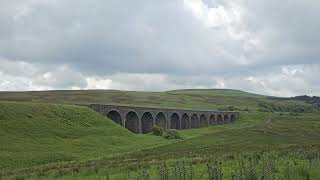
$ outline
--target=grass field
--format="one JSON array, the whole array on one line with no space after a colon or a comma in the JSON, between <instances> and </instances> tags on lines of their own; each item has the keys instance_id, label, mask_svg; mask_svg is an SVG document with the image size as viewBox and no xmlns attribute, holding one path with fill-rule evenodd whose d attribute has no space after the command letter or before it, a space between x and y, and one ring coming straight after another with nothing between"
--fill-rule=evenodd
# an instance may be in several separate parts
<instances>
[{"instance_id":1,"label":"grass field","mask_svg":"<svg viewBox=\"0 0 320 180\"><path fill-rule=\"evenodd\" d=\"M249 110L254 111L262 109L265 109L265 106L284 107L295 105L303 108L312 106L301 101L285 100L276 100L266 96L258 95L236 90L225 90L209 89L207 90L178 90L163 92L144 92L126 91L104 90L74 91L52 91L30 92L0 92L0 101L31 102L67 104L77 104L100 103L105 104L128 105L136 106L155 107L177 108L182 109L197 109L208 110L225 109L231 106L235 109L240 110Z\"/></svg>"},{"instance_id":2,"label":"grass field","mask_svg":"<svg viewBox=\"0 0 320 180\"><path fill-rule=\"evenodd\" d=\"M320 113L315 110L310 113L280 112L262 112L259 103L263 102L268 105L281 106L310 106L301 101L283 101L271 99L267 97L233 90L183 90L154 93L109 91L68 91L12 93L4 92L0 93L0 159L0 179L171 179L211 179L218 178L220 172L224 175L219 179L235 179L239 180L252 179L278 179L304 179L308 177L312 179L320 179ZM110 120L87 108L71 105L78 102L86 103L91 102L120 103L139 105L162 106L169 104L173 107L184 108L202 108L209 109L232 105L239 109L249 107L249 111L241 111L241 118L232 125L216 126L179 131L182 139L168 140L161 137L150 135L136 135L120 127ZM218 104L210 103L207 99L213 100Z\"/></svg>"}]
</instances>

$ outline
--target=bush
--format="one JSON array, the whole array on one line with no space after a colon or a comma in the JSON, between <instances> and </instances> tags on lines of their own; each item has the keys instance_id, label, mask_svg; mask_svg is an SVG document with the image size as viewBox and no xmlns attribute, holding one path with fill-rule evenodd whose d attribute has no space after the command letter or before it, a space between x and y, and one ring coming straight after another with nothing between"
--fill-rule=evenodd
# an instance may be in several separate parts
<instances>
[{"instance_id":1,"label":"bush","mask_svg":"<svg viewBox=\"0 0 320 180\"><path fill-rule=\"evenodd\" d=\"M163 128L158 126L154 126L152 129L152 134L158 136L163 136L164 132L164 129Z\"/></svg>"},{"instance_id":2,"label":"bush","mask_svg":"<svg viewBox=\"0 0 320 180\"><path fill-rule=\"evenodd\" d=\"M158 126L154 126L152 129L152 134L157 136L161 136L167 139L181 139L181 136L180 136L178 131L174 129L165 129L161 127Z\"/></svg>"},{"instance_id":3,"label":"bush","mask_svg":"<svg viewBox=\"0 0 320 180\"><path fill-rule=\"evenodd\" d=\"M163 134L164 138L169 139L181 139L181 136L180 136L178 131L174 129L169 129L163 132L165 133Z\"/></svg>"},{"instance_id":4,"label":"bush","mask_svg":"<svg viewBox=\"0 0 320 180\"><path fill-rule=\"evenodd\" d=\"M296 104L276 104L265 102L259 102L258 105L260 107L259 111L266 112L286 112L303 113L309 113L314 112L315 108L311 106L302 105Z\"/></svg>"}]
</instances>

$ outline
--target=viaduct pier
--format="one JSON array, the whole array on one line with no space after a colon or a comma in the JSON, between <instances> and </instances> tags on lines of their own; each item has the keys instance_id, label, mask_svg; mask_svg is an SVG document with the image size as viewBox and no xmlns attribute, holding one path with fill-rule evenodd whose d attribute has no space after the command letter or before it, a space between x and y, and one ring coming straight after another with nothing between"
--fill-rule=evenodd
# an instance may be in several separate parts
<instances>
[{"instance_id":1,"label":"viaduct pier","mask_svg":"<svg viewBox=\"0 0 320 180\"><path fill-rule=\"evenodd\" d=\"M144 107L122 106L109 105L97 104L90 104L89 107L94 110L106 116L110 119L114 121L118 124L134 133L147 133L151 132L153 126L157 125L164 128L173 129L185 129L205 127L211 125L219 125L228 124L232 123L237 120L240 116L238 112L226 111L215 111L187 110L177 109L155 108Z\"/></svg>"}]
</instances>

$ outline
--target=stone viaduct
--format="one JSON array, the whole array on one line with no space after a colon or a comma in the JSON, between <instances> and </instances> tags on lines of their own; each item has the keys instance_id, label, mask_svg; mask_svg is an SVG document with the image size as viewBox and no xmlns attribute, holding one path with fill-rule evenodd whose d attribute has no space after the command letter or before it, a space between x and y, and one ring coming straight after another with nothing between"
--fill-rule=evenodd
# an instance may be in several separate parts
<instances>
[{"instance_id":1,"label":"stone viaduct","mask_svg":"<svg viewBox=\"0 0 320 180\"><path fill-rule=\"evenodd\" d=\"M186 129L204 127L211 125L216 125L229 124L233 122L239 118L239 112L223 111L204 111L190 110L172 109L156 108L142 107L120 106L108 105L94 104L90 104L89 107L94 110L106 116L114 121L118 124L122 126L135 133L147 133L151 132L153 126L156 125L164 128L175 129Z\"/></svg>"}]
</instances>

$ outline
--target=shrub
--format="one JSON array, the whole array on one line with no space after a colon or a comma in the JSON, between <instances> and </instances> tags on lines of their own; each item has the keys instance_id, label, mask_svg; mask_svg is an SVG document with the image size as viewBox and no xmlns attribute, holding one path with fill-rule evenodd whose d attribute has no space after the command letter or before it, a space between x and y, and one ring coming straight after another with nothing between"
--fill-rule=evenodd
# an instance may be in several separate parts
<instances>
[{"instance_id":1,"label":"shrub","mask_svg":"<svg viewBox=\"0 0 320 180\"><path fill-rule=\"evenodd\" d=\"M162 136L167 139L181 139L181 136L180 136L178 131L174 129L165 129L161 127L158 126L154 126L152 129L152 134L158 136Z\"/></svg>"},{"instance_id":2,"label":"shrub","mask_svg":"<svg viewBox=\"0 0 320 180\"><path fill-rule=\"evenodd\" d=\"M174 129L169 129L163 132L165 133L163 134L164 138L169 139L181 139L181 136L180 136L178 131Z\"/></svg>"},{"instance_id":3,"label":"shrub","mask_svg":"<svg viewBox=\"0 0 320 180\"><path fill-rule=\"evenodd\" d=\"M152 129L152 134L158 136L163 136L164 132L164 129L163 128L158 126L154 126Z\"/></svg>"}]
</instances>

